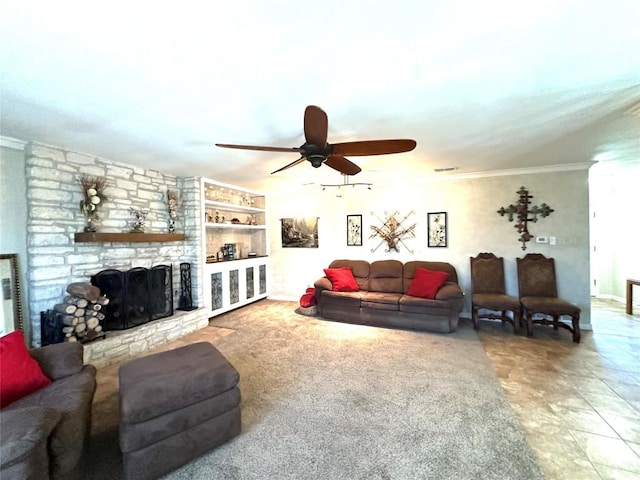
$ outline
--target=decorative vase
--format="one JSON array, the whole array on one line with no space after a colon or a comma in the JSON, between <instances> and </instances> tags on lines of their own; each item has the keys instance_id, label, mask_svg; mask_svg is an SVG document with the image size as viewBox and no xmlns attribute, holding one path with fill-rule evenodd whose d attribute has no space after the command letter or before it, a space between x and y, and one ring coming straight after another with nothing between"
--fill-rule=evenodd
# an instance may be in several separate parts
<instances>
[{"instance_id":1,"label":"decorative vase","mask_svg":"<svg viewBox=\"0 0 640 480\"><path fill-rule=\"evenodd\" d=\"M86 219L86 223L84 228L84 232L90 233L95 231L96 233L97 229L94 223L93 224L94 218L91 216L87 216Z\"/></svg>"}]
</instances>

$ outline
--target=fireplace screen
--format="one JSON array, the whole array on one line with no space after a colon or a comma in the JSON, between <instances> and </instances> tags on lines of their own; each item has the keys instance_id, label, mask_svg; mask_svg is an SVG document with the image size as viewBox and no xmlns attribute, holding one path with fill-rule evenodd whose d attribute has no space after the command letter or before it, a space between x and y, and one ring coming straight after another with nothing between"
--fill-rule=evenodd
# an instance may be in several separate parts
<instances>
[{"instance_id":1,"label":"fireplace screen","mask_svg":"<svg viewBox=\"0 0 640 480\"><path fill-rule=\"evenodd\" d=\"M99 288L102 294L107 296L111 302L104 309L106 317L103 322L103 329L108 330L119 330L131 328L151 321L173 315L173 298L172 269L171 265L161 265L150 268L137 267L125 272L113 269L103 270L91 278L91 283Z\"/></svg>"}]
</instances>

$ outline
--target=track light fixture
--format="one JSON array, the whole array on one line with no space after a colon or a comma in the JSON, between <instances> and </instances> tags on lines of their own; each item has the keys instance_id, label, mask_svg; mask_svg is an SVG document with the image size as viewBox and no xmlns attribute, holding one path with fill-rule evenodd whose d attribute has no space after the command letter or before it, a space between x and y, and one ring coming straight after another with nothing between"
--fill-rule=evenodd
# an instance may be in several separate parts
<instances>
[{"instance_id":1,"label":"track light fixture","mask_svg":"<svg viewBox=\"0 0 640 480\"><path fill-rule=\"evenodd\" d=\"M341 197L341 189L348 187L354 188L358 186L362 186L367 188L368 190L372 190L372 183L366 183L362 182L350 183L349 180L349 175L343 174L343 184L321 184L322 190L324 191L328 188L334 187L338 189L337 197Z\"/></svg>"}]
</instances>

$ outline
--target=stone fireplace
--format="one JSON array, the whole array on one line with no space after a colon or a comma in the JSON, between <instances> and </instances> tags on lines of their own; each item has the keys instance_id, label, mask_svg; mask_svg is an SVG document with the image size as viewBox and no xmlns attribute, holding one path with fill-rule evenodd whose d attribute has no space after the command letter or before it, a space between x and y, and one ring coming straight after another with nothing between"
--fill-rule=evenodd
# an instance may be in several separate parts
<instances>
[{"instance_id":1,"label":"stone fireplace","mask_svg":"<svg viewBox=\"0 0 640 480\"><path fill-rule=\"evenodd\" d=\"M179 264L186 262L191 265L193 276L193 306L204 306L204 296L201 279L204 260L202 250L200 180L195 177L178 177L125 164L31 142L25 148L27 192L27 269L28 325L32 346L40 346L40 313L63 301L67 285L75 282L88 283L97 272L113 269L123 272L138 268L149 269L155 265L171 265L171 285L165 295L177 298L180 282ZM209 324L204 307L185 313L179 311L164 317L174 308L165 303L154 315L155 321L143 323L138 315L128 320L132 329L108 331L106 338L85 344L85 360L103 365L137 354L156 345L170 341ZM168 189L178 190L181 195L183 212L176 229L185 235L185 241L153 241L131 242L127 241L75 242L74 234L83 230L85 220L78 207L82 194L79 182L80 175L104 176L107 180L105 191L107 199L101 209L98 231L106 233L128 233L131 227L130 206L149 211L145 233L166 233L168 228L165 196ZM162 281L167 281L167 272L162 275Z\"/></svg>"}]
</instances>

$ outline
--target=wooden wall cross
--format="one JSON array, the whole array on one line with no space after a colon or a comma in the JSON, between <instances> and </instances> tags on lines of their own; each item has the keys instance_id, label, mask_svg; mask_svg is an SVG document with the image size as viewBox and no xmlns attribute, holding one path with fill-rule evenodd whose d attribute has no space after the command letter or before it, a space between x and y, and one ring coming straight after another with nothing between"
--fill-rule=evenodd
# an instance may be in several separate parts
<instances>
[{"instance_id":1,"label":"wooden wall cross","mask_svg":"<svg viewBox=\"0 0 640 480\"><path fill-rule=\"evenodd\" d=\"M501 216L508 215L508 220L512 223L516 214L517 222L514 226L521 235L518 239L522 244L522 250L526 250L526 243L534 236L529 233L528 226L528 222L537 222L539 216L544 218L551 214L554 210L544 202L539 206L529 207L532 197L529 192L523 185L518 192L519 198L515 206L512 204L506 208L502 207L497 211Z\"/></svg>"}]
</instances>

